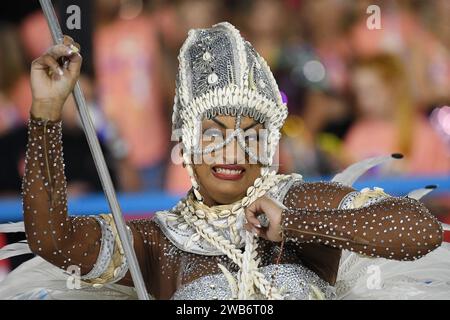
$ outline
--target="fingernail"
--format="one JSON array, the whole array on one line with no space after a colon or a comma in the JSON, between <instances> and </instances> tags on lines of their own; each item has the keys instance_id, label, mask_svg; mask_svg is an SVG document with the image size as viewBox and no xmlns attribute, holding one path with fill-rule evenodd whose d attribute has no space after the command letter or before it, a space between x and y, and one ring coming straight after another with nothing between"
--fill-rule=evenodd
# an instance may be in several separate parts
<instances>
[{"instance_id":1,"label":"fingernail","mask_svg":"<svg viewBox=\"0 0 450 320\"><path fill-rule=\"evenodd\" d=\"M58 74L61 76L65 75L64 74L62 69L60 68L58 68Z\"/></svg>"},{"instance_id":2,"label":"fingernail","mask_svg":"<svg viewBox=\"0 0 450 320\"><path fill-rule=\"evenodd\" d=\"M69 53L69 55L73 53L74 52L72 46L68 45L66 45L66 51L68 55Z\"/></svg>"},{"instance_id":3,"label":"fingernail","mask_svg":"<svg viewBox=\"0 0 450 320\"><path fill-rule=\"evenodd\" d=\"M259 224L257 225L256 226L256 227L261 228L263 227Z\"/></svg>"},{"instance_id":4,"label":"fingernail","mask_svg":"<svg viewBox=\"0 0 450 320\"><path fill-rule=\"evenodd\" d=\"M70 47L72 51L73 52L78 53L79 51L79 49L75 46L71 44L70 43Z\"/></svg>"}]
</instances>

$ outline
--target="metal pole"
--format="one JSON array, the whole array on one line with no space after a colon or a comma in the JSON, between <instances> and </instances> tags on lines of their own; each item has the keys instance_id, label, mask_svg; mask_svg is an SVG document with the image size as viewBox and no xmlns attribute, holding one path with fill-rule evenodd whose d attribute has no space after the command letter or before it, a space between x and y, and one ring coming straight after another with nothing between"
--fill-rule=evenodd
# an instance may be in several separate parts
<instances>
[{"instance_id":1,"label":"metal pole","mask_svg":"<svg viewBox=\"0 0 450 320\"><path fill-rule=\"evenodd\" d=\"M119 237L121 240L129 268L138 296L140 300L150 300L148 296L135 252L128 234L125 222L115 192L110 175L105 162L94 127L90 118L89 113L84 96L79 83L77 80L73 93L77 107L85 133L101 182L115 222ZM51 2L51 0L39 0L48 24L53 40L55 44L62 43L63 39L63 35L58 20Z\"/></svg>"}]
</instances>

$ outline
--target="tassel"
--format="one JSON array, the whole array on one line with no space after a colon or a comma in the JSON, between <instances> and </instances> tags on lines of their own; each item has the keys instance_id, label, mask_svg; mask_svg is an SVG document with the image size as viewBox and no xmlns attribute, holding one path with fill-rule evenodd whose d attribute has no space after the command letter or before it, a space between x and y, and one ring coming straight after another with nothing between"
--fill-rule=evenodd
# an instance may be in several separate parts
<instances>
[{"instance_id":1,"label":"tassel","mask_svg":"<svg viewBox=\"0 0 450 320\"><path fill-rule=\"evenodd\" d=\"M397 153L387 156L380 156L367 159L363 160L351 165L341 172L335 175L331 182L338 182L344 185L348 186L352 186L355 181L371 168L395 159L402 159L404 155Z\"/></svg>"},{"instance_id":2,"label":"tassel","mask_svg":"<svg viewBox=\"0 0 450 320\"><path fill-rule=\"evenodd\" d=\"M435 185L429 185L425 187L413 190L412 191L408 193L407 197L413 199L418 200L420 199L438 187Z\"/></svg>"}]
</instances>

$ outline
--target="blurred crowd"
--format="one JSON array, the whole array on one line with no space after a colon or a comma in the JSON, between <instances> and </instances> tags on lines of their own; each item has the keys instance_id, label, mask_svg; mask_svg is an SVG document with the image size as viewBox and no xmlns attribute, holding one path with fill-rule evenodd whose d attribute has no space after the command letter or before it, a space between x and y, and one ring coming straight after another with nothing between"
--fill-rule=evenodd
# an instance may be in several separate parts
<instances>
[{"instance_id":1,"label":"blurred crowd","mask_svg":"<svg viewBox=\"0 0 450 320\"><path fill-rule=\"evenodd\" d=\"M170 122L175 88L175 77L178 65L177 55L189 29L207 27L222 20L232 22L267 61L277 80L280 89L287 99L290 115L284 127L279 156L280 172L297 172L308 177L329 176L354 162L368 157L402 152L405 159L372 171L370 175L450 175L450 17L450 0L392 1L298 0L222 0L97 0L93 1L79 1L82 12L81 29L75 33L65 30L81 44L84 63L80 80L116 187L121 191L162 191L180 194L189 188L189 179L181 166L172 163L173 147ZM25 14L11 21L2 16L0 23L0 195L19 195L26 142L26 128L31 102L29 79L29 64L52 44L46 21L36 2ZM78 117L74 101L71 97L66 104L63 117L64 151L70 196L99 191L101 187ZM372 13L366 10L372 3L380 7L381 28L370 29L367 22ZM54 1L62 23L69 15L64 8L78 1Z\"/></svg>"}]
</instances>

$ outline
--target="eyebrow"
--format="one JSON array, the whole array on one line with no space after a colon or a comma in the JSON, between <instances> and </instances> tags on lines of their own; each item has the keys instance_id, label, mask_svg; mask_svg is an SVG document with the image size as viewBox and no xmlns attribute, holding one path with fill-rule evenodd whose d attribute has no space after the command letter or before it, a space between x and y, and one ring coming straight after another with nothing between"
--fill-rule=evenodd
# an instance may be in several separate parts
<instances>
[{"instance_id":1,"label":"eyebrow","mask_svg":"<svg viewBox=\"0 0 450 320\"><path fill-rule=\"evenodd\" d=\"M246 131L250 129L251 128L252 128L257 125L260 124L259 122L255 121L254 123L242 129L244 130L242 131Z\"/></svg>"},{"instance_id":2,"label":"eyebrow","mask_svg":"<svg viewBox=\"0 0 450 320\"><path fill-rule=\"evenodd\" d=\"M228 129L228 127L223 123L215 118L210 119L212 120L220 126L225 129ZM255 122L248 126L244 128L243 127L243 131L246 131L255 126L259 124L259 122L255 121Z\"/></svg>"},{"instance_id":3,"label":"eyebrow","mask_svg":"<svg viewBox=\"0 0 450 320\"><path fill-rule=\"evenodd\" d=\"M226 125L220 121L214 118L210 119L220 126L225 129L228 129Z\"/></svg>"}]
</instances>

